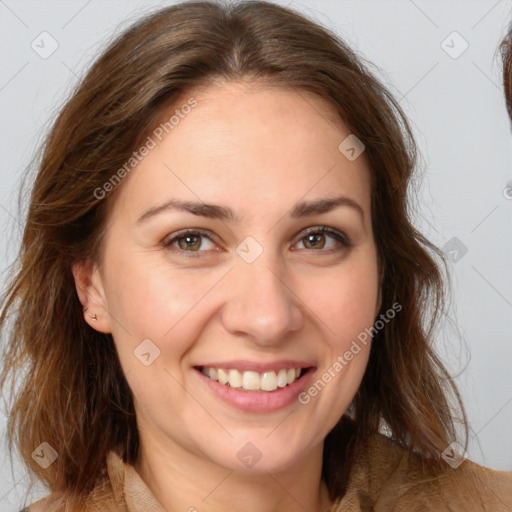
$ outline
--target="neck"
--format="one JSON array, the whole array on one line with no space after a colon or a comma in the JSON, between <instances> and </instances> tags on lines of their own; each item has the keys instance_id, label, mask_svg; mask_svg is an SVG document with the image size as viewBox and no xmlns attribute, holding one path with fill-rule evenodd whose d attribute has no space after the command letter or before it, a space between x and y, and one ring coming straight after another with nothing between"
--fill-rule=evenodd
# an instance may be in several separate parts
<instances>
[{"instance_id":1,"label":"neck","mask_svg":"<svg viewBox=\"0 0 512 512\"><path fill-rule=\"evenodd\" d=\"M134 467L160 504L169 512L181 511L196 512L212 512L220 510L229 510L235 512L301 512L305 510L319 512L328 512L333 504L328 495L327 487L321 476L323 444L319 444L285 470L274 472L265 471L241 473L218 465L200 454L194 453L167 439L158 441L153 435L150 439L144 439L141 435L139 457Z\"/></svg>"}]
</instances>

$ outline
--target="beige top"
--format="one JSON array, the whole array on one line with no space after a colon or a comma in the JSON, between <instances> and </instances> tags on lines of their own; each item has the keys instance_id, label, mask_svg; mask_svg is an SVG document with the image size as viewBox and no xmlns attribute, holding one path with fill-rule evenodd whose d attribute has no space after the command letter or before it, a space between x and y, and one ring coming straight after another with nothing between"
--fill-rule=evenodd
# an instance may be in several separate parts
<instances>
[{"instance_id":1,"label":"beige top","mask_svg":"<svg viewBox=\"0 0 512 512\"><path fill-rule=\"evenodd\" d=\"M331 512L419 512L427 511L442 512L512 512L512 473L488 469L466 460L455 470L442 459L437 463L443 465L443 472L436 478L429 474L428 465L423 465L419 458L410 456L406 450L398 446L386 437L379 434L360 450L354 461L345 494L334 503ZM119 455L112 451L107 458L108 478L90 494L86 508L87 512L166 512L133 467L123 462ZM28 512L56 512L65 510L59 493L54 493L29 507Z\"/></svg>"}]
</instances>

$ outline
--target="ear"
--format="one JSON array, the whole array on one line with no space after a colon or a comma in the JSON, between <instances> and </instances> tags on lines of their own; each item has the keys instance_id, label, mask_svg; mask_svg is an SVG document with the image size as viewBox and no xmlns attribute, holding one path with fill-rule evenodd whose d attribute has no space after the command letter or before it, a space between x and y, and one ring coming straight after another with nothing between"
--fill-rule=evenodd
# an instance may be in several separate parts
<instances>
[{"instance_id":1,"label":"ear","mask_svg":"<svg viewBox=\"0 0 512 512\"><path fill-rule=\"evenodd\" d=\"M108 305L105 296L102 279L97 265L87 260L83 260L72 264L72 271L78 296L81 303L84 307L84 318L87 323L96 330L103 333L111 333L110 322L110 317L108 313Z\"/></svg>"}]
</instances>

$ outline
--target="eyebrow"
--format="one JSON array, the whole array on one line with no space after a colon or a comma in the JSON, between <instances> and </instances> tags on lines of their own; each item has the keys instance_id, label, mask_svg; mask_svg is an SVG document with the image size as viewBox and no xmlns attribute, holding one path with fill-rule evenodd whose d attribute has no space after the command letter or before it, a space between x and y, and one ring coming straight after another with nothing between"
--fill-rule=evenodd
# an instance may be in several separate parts
<instances>
[{"instance_id":1,"label":"eyebrow","mask_svg":"<svg viewBox=\"0 0 512 512\"><path fill-rule=\"evenodd\" d=\"M200 202L183 201L175 199L172 199L162 204L152 207L147 210L137 219L136 223L142 223L159 214L170 210L185 211L197 216L226 221L239 221L239 217L234 214L233 210L228 207L219 205ZM339 207L350 207L358 211L364 222L364 212L361 206L351 198L342 196L331 198L327 198L311 201L302 201L297 203L293 208L290 214L291 218L303 218L315 215L329 212Z\"/></svg>"}]
</instances>

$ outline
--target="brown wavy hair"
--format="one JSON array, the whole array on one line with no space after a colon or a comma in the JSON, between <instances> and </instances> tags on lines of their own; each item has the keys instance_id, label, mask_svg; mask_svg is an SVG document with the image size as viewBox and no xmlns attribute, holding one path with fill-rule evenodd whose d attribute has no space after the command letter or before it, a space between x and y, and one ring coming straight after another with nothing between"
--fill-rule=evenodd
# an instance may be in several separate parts
<instances>
[{"instance_id":1,"label":"brown wavy hair","mask_svg":"<svg viewBox=\"0 0 512 512\"><path fill-rule=\"evenodd\" d=\"M73 263L84 260L101 264L102 239L110 208L123 183L101 200L92 192L109 180L137 149L168 105L186 92L214 81L261 80L270 85L310 92L327 101L349 129L363 142L372 177L372 220L379 261L383 271L381 312L385 312L397 301L404 309L383 329L374 336L367 370L353 403L354 420L350 427L334 428L325 440L323 473L332 498L342 493L350 466L352 449L386 425L394 441L426 460L438 460L441 452L458 436L452 405L461 413L467 441L466 417L455 384L432 348L435 326L444 309L446 264L440 251L417 231L410 220L410 186L418 157L411 129L397 101L374 76L366 63L334 33L296 12L267 2L251 1L239 3L187 2L164 8L140 20L113 41L85 75L59 113L41 149L18 258L12 266L8 285L1 302L0 325L7 338L0 384L3 389L10 375L12 404L8 424L9 448L18 448L31 475L46 484L52 492L62 492L68 503L84 498L104 475L108 450L117 449L128 463L137 460L138 436L131 392L121 368L111 335L101 334L86 324L71 270ZM41 442L47 442L58 452L58 459L47 469L42 469L30 455Z\"/></svg>"}]
</instances>

